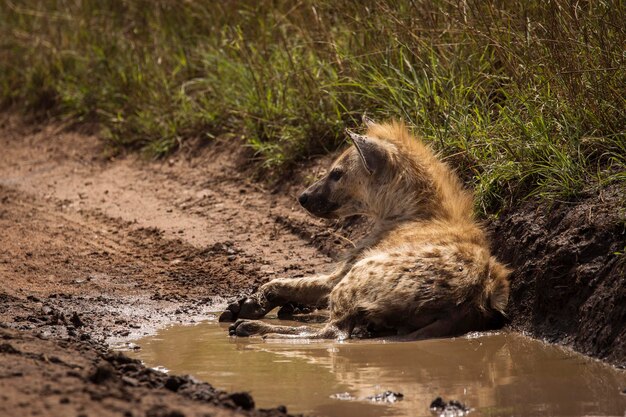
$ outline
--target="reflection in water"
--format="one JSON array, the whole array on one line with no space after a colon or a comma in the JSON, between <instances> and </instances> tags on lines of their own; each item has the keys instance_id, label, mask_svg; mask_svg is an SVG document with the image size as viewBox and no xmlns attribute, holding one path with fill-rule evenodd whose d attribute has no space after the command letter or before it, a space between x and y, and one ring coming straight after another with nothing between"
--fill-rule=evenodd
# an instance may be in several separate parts
<instances>
[{"instance_id":1,"label":"reflection in water","mask_svg":"<svg viewBox=\"0 0 626 417\"><path fill-rule=\"evenodd\" d=\"M620 388L626 387L626 373L571 352L512 333L474 335L460 338L399 343L372 341L323 342L315 341L264 341L258 338L240 339L227 337L226 326L210 321L193 326L174 326L161 331L158 335L136 341L143 349L131 354L151 366L163 366L177 374L191 374L221 389L232 391L250 391L260 408L285 404L290 411L322 416L429 416L428 405L437 396L462 401L477 411L473 415L561 416L606 415L625 416L626 397L620 394ZM404 393L404 400L393 404L373 404L361 399L387 390ZM346 392L358 400L343 401L330 396Z\"/></svg>"}]
</instances>

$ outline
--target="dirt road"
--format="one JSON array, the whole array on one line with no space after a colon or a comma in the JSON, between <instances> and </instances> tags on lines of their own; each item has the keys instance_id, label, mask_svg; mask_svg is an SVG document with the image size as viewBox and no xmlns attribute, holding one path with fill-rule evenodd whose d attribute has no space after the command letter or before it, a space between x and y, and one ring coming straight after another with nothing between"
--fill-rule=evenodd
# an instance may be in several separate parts
<instances>
[{"instance_id":1,"label":"dirt road","mask_svg":"<svg viewBox=\"0 0 626 417\"><path fill-rule=\"evenodd\" d=\"M328 269L332 257L346 247L355 236L338 227L313 219L297 207L295 195L320 163L301 169L302 175L273 190L249 179L238 138L224 137L206 146L192 145L166 160L148 161L135 154L110 158L98 137L65 129L62 125L29 125L5 114L0 123L0 416L61 415L191 416L196 415L283 415L285 409L257 410L246 393L225 393L191 379L162 374L107 349L172 322L193 322L208 316L217 303L252 291L260 284L275 277L296 277ZM510 309L511 326L619 364L626 360L626 257L619 254L624 245L624 224L614 219L623 194L615 189L588 204L550 206L549 210L529 203L491 223L495 252L514 268Z\"/></svg>"},{"instance_id":2,"label":"dirt road","mask_svg":"<svg viewBox=\"0 0 626 417\"><path fill-rule=\"evenodd\" d=\"M272 193L251 182L237 169L239 144L225 140L206 149L196 148L166 161L148 162L138 156L106 158L100 141L94 136L65 132L61 126L29 127L7 116L0 131L0 229L1 322L0 365L0 415L117 415L126 412L136 415L171 415L176 410L188 415L216 414L232 414L224 410L250 407L247 397L215 392L205 384L175 381L105 351L104 346L145 334L172 321L187 322L203 318L222 299L252 291L257 285L273 277L302 275L325 268L331 259L326 255L344 244L342 240L328 239L334 232L295 208L295 199L284 193ZM321 252L310 243L316 237L331 245ZM186 394L174 395L172 389Z\"/></svg>"}]
</instances>

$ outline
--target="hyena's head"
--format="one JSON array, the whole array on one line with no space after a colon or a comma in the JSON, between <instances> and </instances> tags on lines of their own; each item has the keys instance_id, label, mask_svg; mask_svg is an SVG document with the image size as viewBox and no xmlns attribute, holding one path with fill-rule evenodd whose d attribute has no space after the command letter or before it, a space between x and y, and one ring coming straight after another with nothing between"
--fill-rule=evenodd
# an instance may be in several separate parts
<instances>
[{"instance_id":1,"label":"hyena's head","mask_svg":"<svg viewBox=\"0 0 626 417\"><path fill-rule=\"evenodd\" d=\"M401 201L403 192L413 187L402 183L404 179L416 178L416 175L400 175L399 165L412 165L400 163L403 158L397 143L368 135L360 135L347 130L353 144L335 160L325 176L306 189L298 198L301 205L313 215L325 218L339 218L359 214L382 218L385 205L394 205L390 199L394 199L403 207ZM381 126L366 119L364 120L370 131Z\"/></svg>"}]
</instances>

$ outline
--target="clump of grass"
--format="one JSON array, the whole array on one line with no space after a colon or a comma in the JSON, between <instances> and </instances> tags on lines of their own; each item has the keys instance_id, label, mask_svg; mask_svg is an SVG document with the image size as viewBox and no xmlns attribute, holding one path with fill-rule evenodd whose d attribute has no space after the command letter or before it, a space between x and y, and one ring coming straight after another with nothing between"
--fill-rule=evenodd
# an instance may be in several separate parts
<instances>
[{"instance_id":1,"label":"clump of grass","mask_svg":"<svg viewBox=\"0 0 626 417\"><path fill-rule=\"evenodd\" d=\"M300 159L333 150L343 142L342 127L354 124L363 111L378 119L402 118L443 154L478 191L478 210L484 213L497 212L506 202L526 197L569 200L612 184L626 184L626 57L624 53L626 10L620 1L579 2L531 0L527 2L390 0L372 2L250 1L232 3L129 0L26 0L19 3L7 0L0 7L0 102L45 117L62 117L99 122L105 136L113 145L140 149L157 156L173 151L190 137L211 137L225 131L239 132L256 152L259 165L280 174Z\"/></svg>"}]
</instances>

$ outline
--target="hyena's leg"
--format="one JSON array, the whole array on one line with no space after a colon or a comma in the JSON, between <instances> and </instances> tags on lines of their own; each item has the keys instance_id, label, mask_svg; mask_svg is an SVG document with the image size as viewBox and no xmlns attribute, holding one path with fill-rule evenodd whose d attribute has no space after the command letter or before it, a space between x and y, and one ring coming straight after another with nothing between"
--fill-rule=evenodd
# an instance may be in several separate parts
<instances>
[{"instance_id":1,"label":"hyena's leg","mask_svg":"<svg viewBox=\"0 0 626 417\"><path fill-rule=\"evenodd\" d=\"M267 335L272 338L291 339L305 338L310 339L345 339L350 337L359 317L359 312L344 305L345 298L339 297L336 294L341 292L343 284L335 285L330 298L332 299L331 316L329 321L324 328L318 329L307 326L279 326L257 321L243 320L239 320L229 328L229 334L239 336L262 335Z\"/></svg>"},{"instance_id":2,"label":"hyena's leg","mask_svg":"<svg viewBox=\"0 0 626 417\"><path fill-rule=\"evenodd\" d=\"M325 327L321 329L308 326L290 326L274 325L259 321L253 320L244 320L240 319L229 327L229 334L235 336L244 337L256 335L266 336L267 338L278 339L348 339L355 325L346 323L329 322Z\"/></svg>"},{"instance_id":3,"label":"hyena's leg","mask_svg":"<svg viewBox=\"0 0 626 417\"><path fill-rule=\"evenodd\" d=\"M452 332L454 325L453 320L447 319L440 319L431 323L420 329L402 336L398 336L398 340L410 341L417 340L422 340L434 338L441 338L454 336L456 335Z\"/></svg>"},{"instance_id":4,"label":"hyena's leg","mask_svg":"<svg viewBox=\"0 0 626 417\"><path fill-rule=\"evenodd\" d=\"M406 341L421 340L435 338L441 338L458 336L477 328L476 318L477 314L472 314L471 309L460 306L451 311L443 317L430 321L430 323L414 331L404 335L398 336L394 339Z\"/></svg>"},{"instance_id":5,"label":"hyena's leg","mask_svg":"<svg viewBox=\"0 0 626 417\"><path fill-rule=\"evenodd\" d=\"M275 307L291 303L312 306L320 306L325 305L330 292L344 274L341 268L336 272L329 275L302 278L286 279L275 279L261 286L258 292L249 297L232 304L223 312L219 319L221 321L234 321L239 318L258 319L264 316Z\"/></svg>"}]
</instances>

